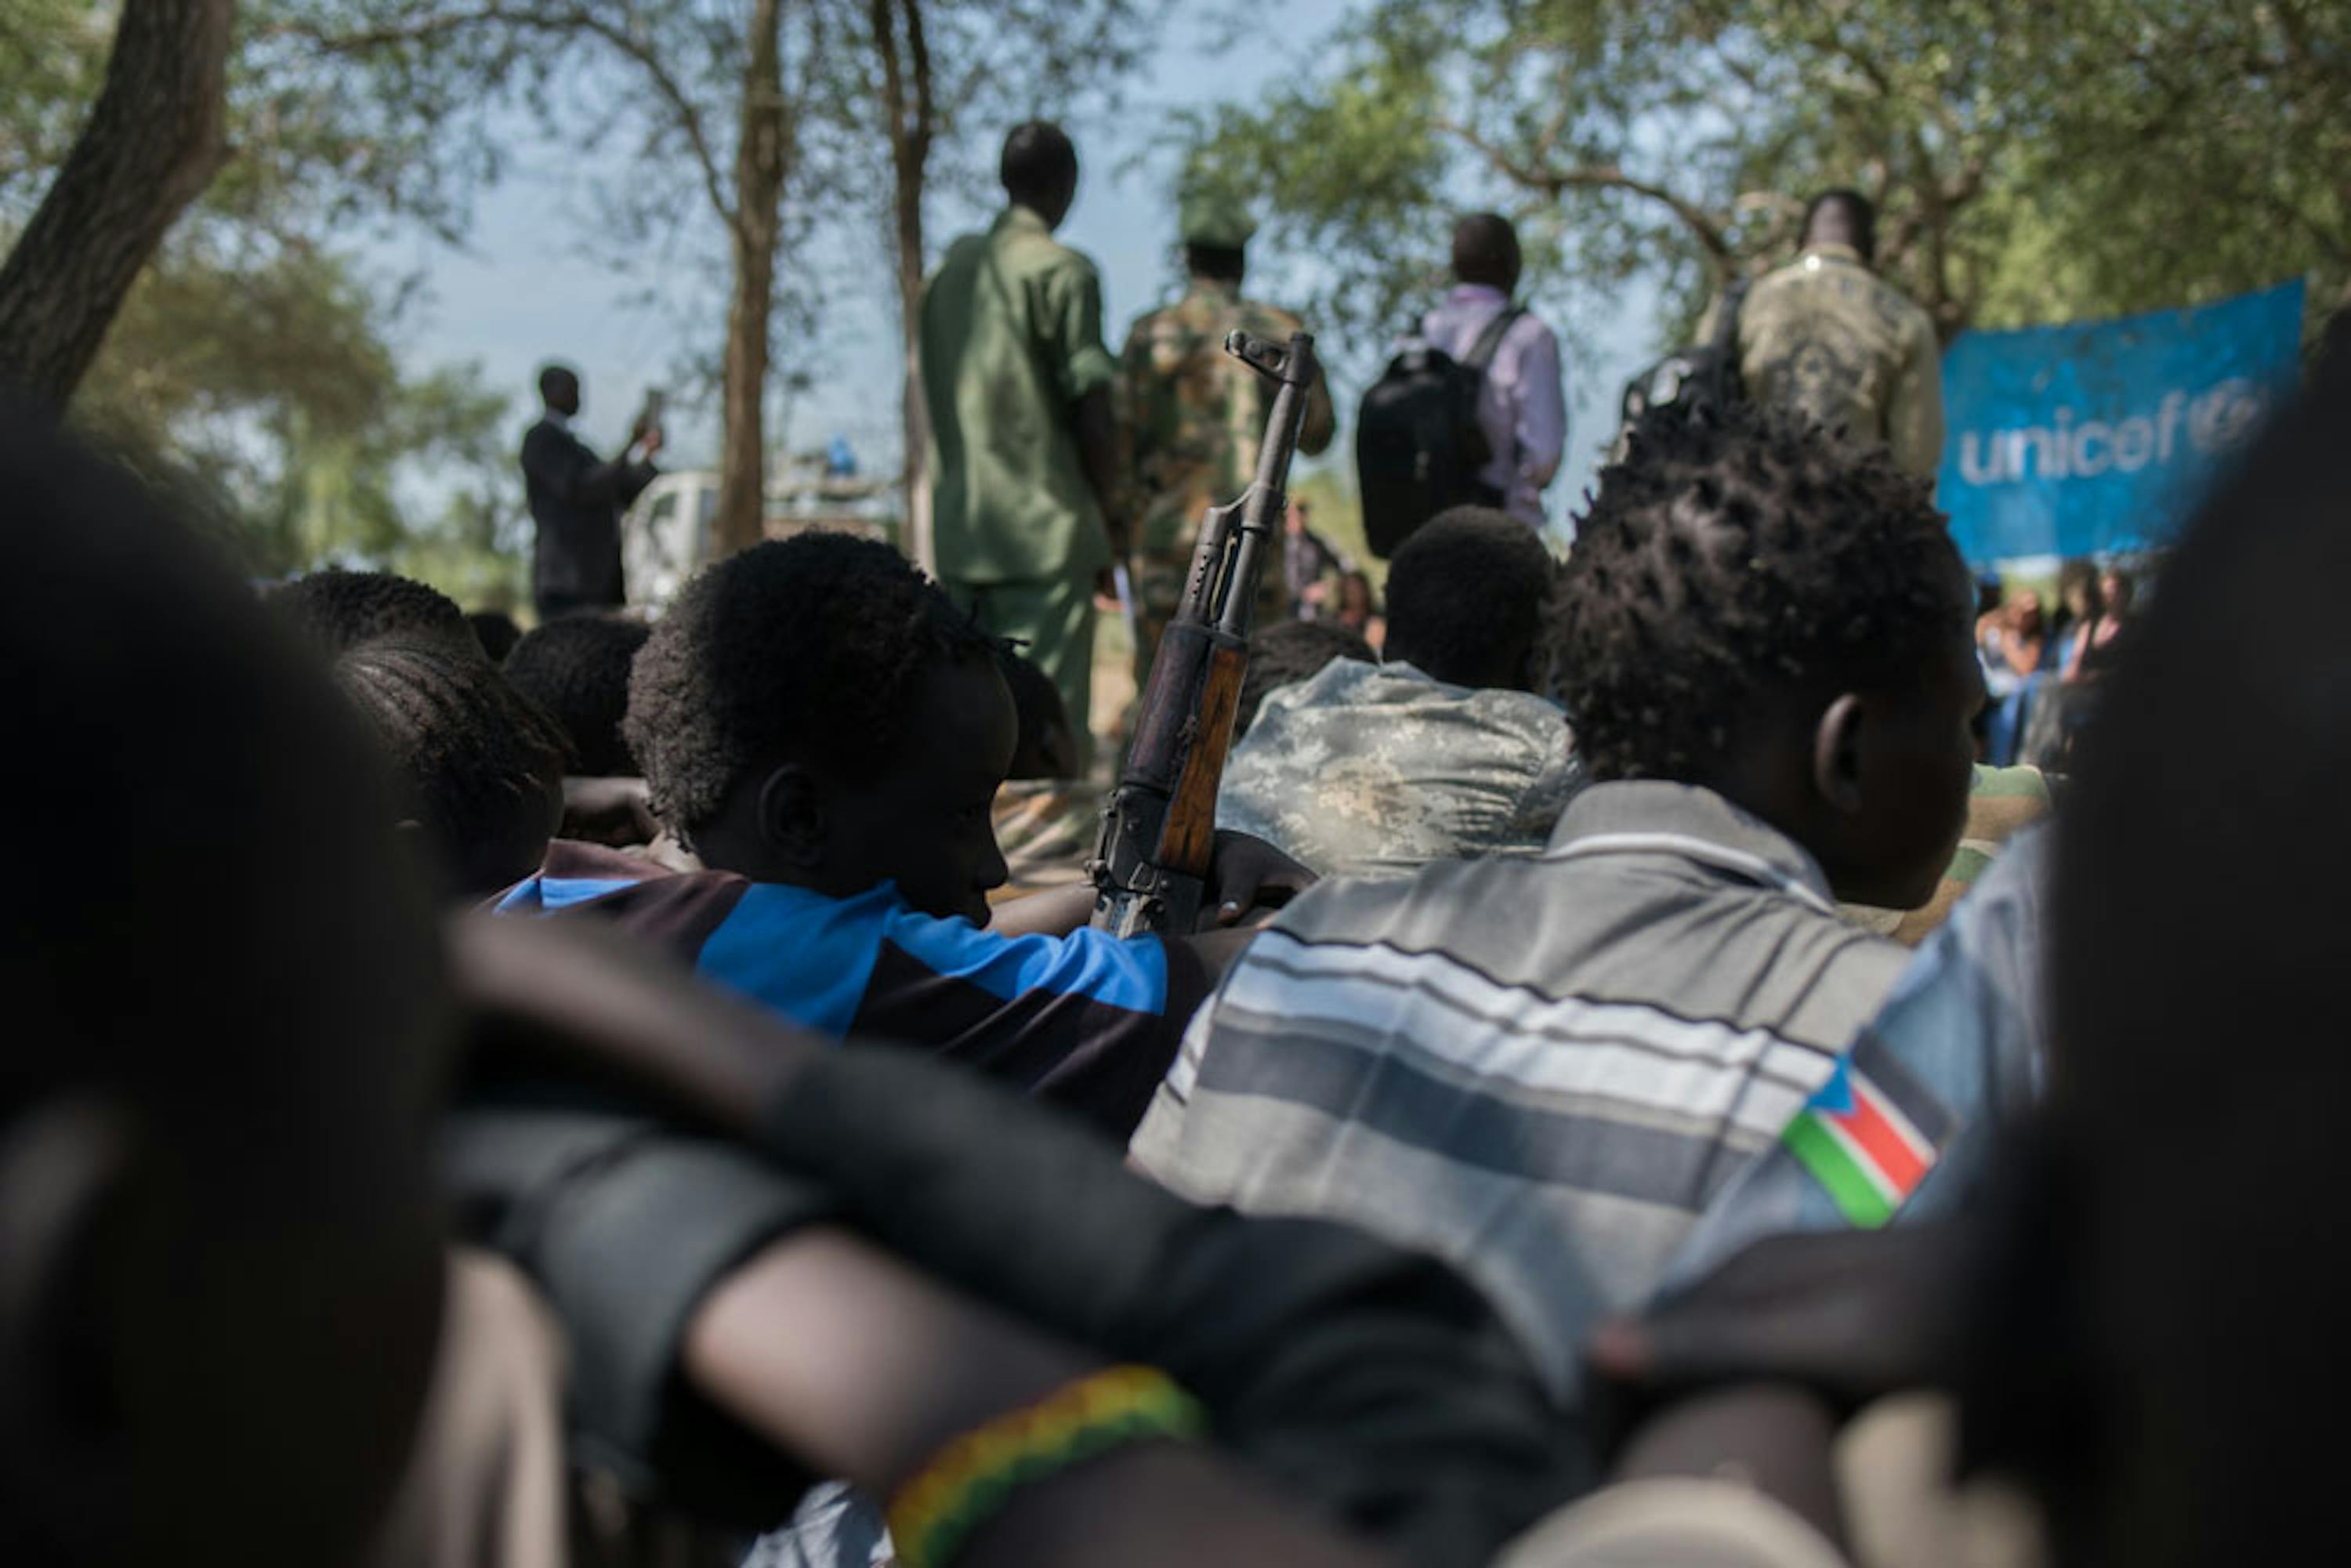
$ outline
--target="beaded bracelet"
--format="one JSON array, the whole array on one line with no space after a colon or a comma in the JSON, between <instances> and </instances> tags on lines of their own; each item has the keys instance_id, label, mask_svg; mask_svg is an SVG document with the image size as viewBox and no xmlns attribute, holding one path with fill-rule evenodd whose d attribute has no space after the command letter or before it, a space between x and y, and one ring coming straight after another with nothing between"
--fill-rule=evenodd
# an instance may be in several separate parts
<instances>
[{"instance_id":1,"label":"beaded bracelet","mask_svg":"<svg viewBox=\"0 0 2351 1568\"><path fill-rule=\"evenodd\" d=\"M893 1496L887 1520L898 1560L904 1568L939 1568L951 1559L972 1530L1000 1509L1014 1491L1114 1448L1157 1439L1194 1440L1205 1434L1207 1421L1200 1406L1163 1373L1144 1365L1120 1365L1103 1369L1062 1387L1034 1405L1002 1415L949 1441Z\"/></svg>"}]
</instances>

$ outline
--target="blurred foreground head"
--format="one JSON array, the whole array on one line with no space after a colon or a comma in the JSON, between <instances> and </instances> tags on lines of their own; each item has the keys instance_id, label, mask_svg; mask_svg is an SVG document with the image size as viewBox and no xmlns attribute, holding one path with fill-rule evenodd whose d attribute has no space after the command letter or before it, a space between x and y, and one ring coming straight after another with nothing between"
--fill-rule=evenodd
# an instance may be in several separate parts
<instances>
[{"instance_id":1,"label":"blurred foreground head","mask_svg":"<svg viewBox=\"0 0 2351 1568\"><path fill-rule=\"evenodd\" d=\"M2021 1361L2008 1401L1970 1411L1981 1442L2042 1483L2064 1562L2157 1565L2296 1560L2339 1515L2340 1420L2351 1386L2351 1292L2343 1266L2351 1168L2344 1155L2351 1066L2341 975L2351 961L2351 635L2340 602L2351 572L2351 525L2338 468L2351 424L2351 365L2340 365L2279 420L2191 528L2166 571L2165 590L2114 675L2101 725L2088 734L2061 846L2053 951L2055 1019L2049 1170L2032 1195L1986 1376Z\"/></svg>"},{"instance_id":2,"label":"blurred foreground head","mask_svg":"<svg viewBox=\"0 0 2351 1568\"><path fill-rule=\"evenodd\" d=\"M362 734L310 654L138 486L33 422L0 413L0 488L13 507L11 567L0 576L0 664L19 674L23 699L0 794L14 873L0 978L11 1012L0 1059L0 1562L330 1563L344 1560L372 1521L404 1457L436 1331L441 1275L424 1139L442 1030L429 920L390 831L397 812Z\"/></svg>"}]
</instances>

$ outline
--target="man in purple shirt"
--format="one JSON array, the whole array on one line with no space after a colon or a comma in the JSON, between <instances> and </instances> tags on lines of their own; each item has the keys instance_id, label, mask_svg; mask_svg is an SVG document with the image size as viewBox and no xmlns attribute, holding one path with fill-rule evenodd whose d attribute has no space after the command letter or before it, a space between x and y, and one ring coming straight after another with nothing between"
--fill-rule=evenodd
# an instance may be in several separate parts
<instances>
[{"instance_id":1,"label":"man in purple shirt","mask_svg":"<svg viewBox=\"0 0 2351 1568\"><path fill-rule=\"evenodd\" d=\"M1479 478L1492 493L1483 499L1540 529L1545 519L1541 492L1554 479L1563 453L1566 418L1562 367L1556 337L1548 327L1522 308L1506 329L1487 368L1479 401L1479 421L1494 455ZM1422 336L1432 346L1461 361L1500 311L1510 308L1522 262L1513 225L1497 214L1466 214L1456 226L1451 250L1456 286L1422 324Z\"/></svg>"}]
</instances>

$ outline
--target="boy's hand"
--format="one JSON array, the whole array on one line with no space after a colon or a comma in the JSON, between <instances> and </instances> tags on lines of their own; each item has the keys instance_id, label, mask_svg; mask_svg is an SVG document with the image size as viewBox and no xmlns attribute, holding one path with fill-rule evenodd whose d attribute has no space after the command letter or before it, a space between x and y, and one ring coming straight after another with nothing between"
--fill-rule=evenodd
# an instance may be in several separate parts
<instances>
[{"instance_id":1,"label":"boy's hand","mask_svg":"<svg viewBox=\"0 0 2351 1568\"><path fill-rule=\"evenodd\" d=\"M569 777L564 779L564 807L559 835L612 847L627 847L647 843L659 836L663 829L651 811L646 786L642 779Z\"/></svg>"},{"instance_id":2,"label":"boy's hand","mask_svg":"<svg viewBox=\"0 0 2351 1568\"><path fill-rule=\"evenodd\" d=\"M1784 1235L1757 1242L1671 1301L1599 1325L1586 1349L1595 1405L1605 1423L1623 1431L1656 1406L1708 1389L1763 1381L1809 1389L1844 1415L1889 1392L1940 1385L1947 1377L1978 1244L1961 1222L1873 1230Z\"/></svg>"},{"instance_id":3,"label":"boy's hand","mask_svg":"<svg viewBox=\"0 0 2351 1568\"><path fill-rule=\"evenodd\" d=\"M1317 874L1265 841L1239 832L1219 830L1216 836L1203 913L1202 930L1237 925L1251 911L1278 909L1317 880Z\"/></svg>"}]
</instances>

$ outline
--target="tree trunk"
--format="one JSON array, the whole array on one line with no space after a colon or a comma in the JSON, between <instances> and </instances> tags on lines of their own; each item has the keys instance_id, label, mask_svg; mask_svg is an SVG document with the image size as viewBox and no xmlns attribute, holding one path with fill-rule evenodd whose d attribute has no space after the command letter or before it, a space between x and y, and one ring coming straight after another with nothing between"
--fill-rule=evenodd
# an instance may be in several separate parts
<instances>
[{"instance_id":1,"label":"tree trunk","mask_svg":"<svg viewBox=\"0 0 2351 1568\"><path fill-rule=\"evenodd\" d=\"M41 409L60 413L94 360L128 291L184 207L206 187L225 158L225 79L234 0L139 0L123 5L100 94L70 154L0 271L0 380Z\"/></svg>"},{"instance_id":2,"label":"tree trunk","mask_svg":"<svg viewBox=\"0 0 2351 1568\"><path fill-rule=\"evenodd\" d=\"M781 196L789 154L789 129L781 78L780 42L781 0L758 0L753 10L736 161L733 251L734 285L723 363L722 454L714 541L716 553L725 556L756 543L762 538L764 512L764 398L769 366L769 335Z\"/></svg>"},{"instance_id":3,"label":"tree trunk","mask_svg":"<svg viewBox=\"0 0 2351 1568\"><path fill-rule=\"evenodd\" d=\"M900 303L903 354L902 432L909 552L926 571L936 569L931 525L927 415L919 377L919 317L925 256L923 205L928 157L935 126L935 109L923 0L869 0L870 21L883 66L883 111L890 141L893 183L892 242ZM902 9L904 26L903 50L897 23Z\"/></svg>"},{"instance_id":4,"label":"tree trunk","mask_svg":"<svg viewBox=\"0 0 2351 1568\"><path fill-rule=\"evenodd\" d=\"M919 375L918 337L924 250L921 174L910 189L902 172L898 181L895 241L903 342L902 421L904 485L912 556L927 571L936 570L931 531L931 486L927 463L928 429L926 406Z\"/></svg>"}]
</instances>

